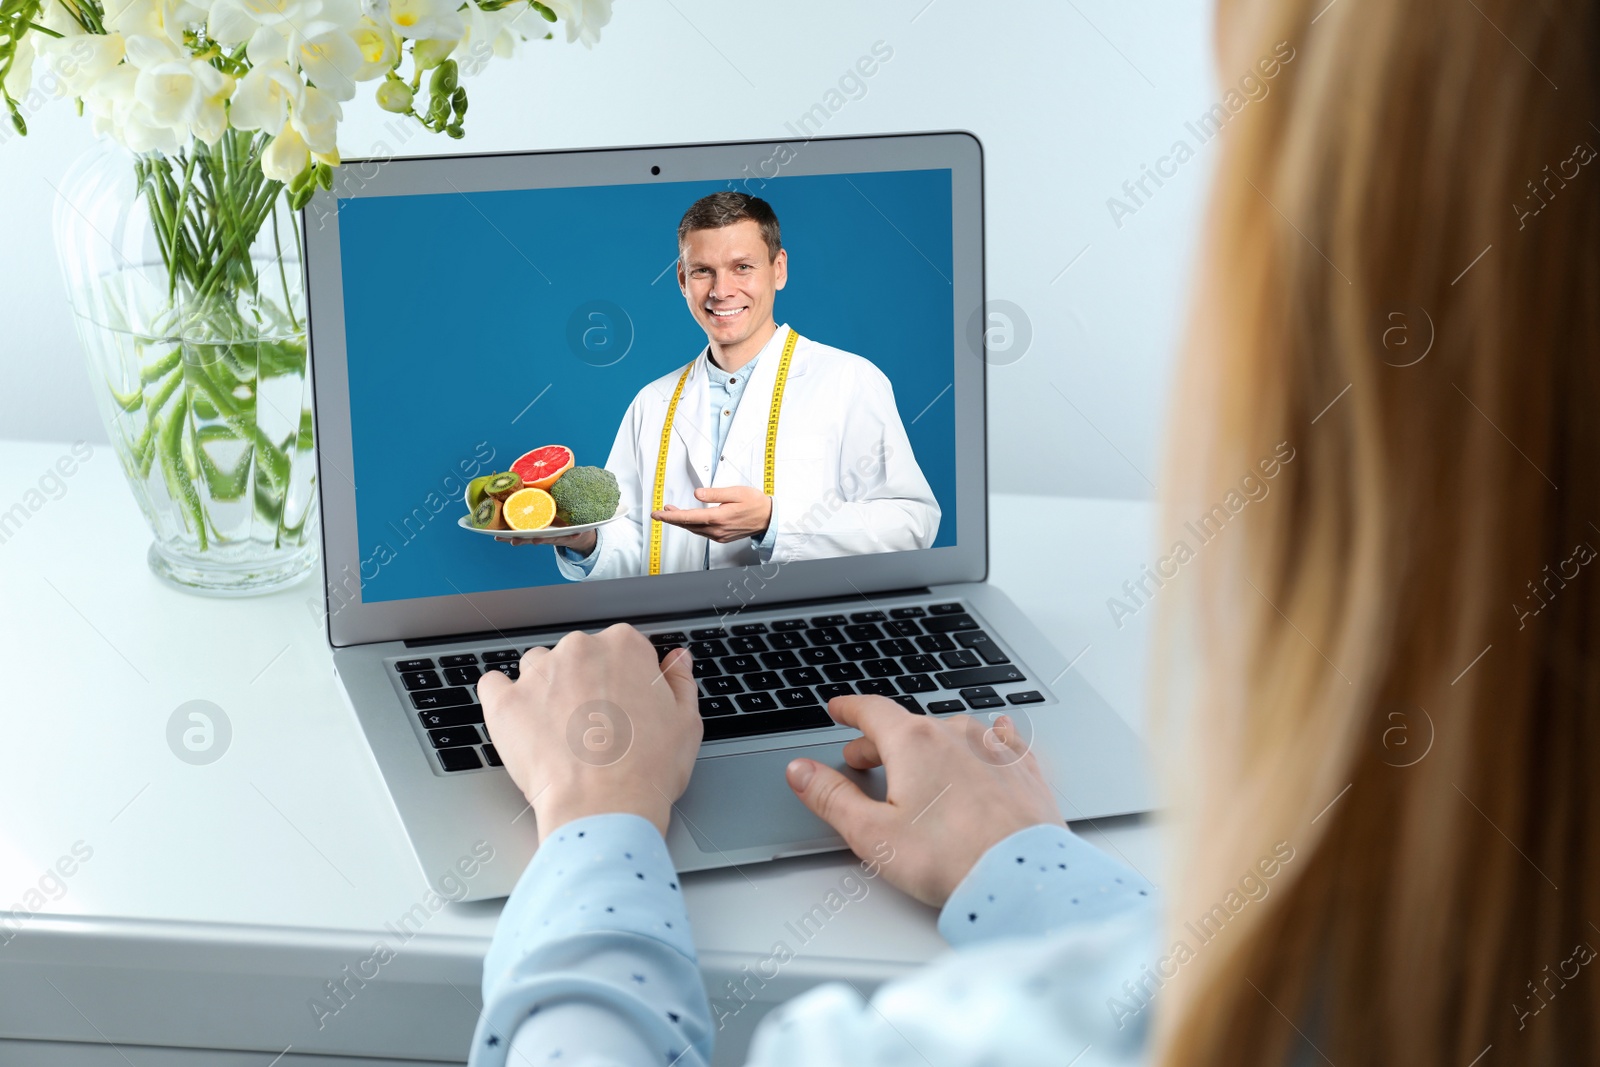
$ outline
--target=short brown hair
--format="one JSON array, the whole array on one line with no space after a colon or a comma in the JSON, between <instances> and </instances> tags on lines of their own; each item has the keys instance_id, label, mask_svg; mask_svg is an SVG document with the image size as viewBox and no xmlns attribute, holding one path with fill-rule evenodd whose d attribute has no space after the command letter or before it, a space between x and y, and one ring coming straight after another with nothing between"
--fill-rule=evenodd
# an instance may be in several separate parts
<instances>
[{"instance_id":1,"label":"short brown hair","mask_svg":"<svg viewBox=\"0 0 1600 1067\"><path fill-rule=\"evenodd\" d=\"M677 230L678 243L681 248L690 233L702 230L720 228L745 220L756 221L769 251L769 258L774 260L782 248L779 222L771 206L763 199L743 193L724 190L703 197L690 206L683 216Z\"/></svg>"}]
</instances>

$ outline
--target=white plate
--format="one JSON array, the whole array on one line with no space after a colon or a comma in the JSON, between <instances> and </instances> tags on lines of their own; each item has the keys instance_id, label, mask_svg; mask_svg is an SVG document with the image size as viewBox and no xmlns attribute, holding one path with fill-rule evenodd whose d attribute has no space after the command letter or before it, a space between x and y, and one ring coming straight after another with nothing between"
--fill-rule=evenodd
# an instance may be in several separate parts
<instances>
[{"instance_id":1,"label":"white plate","mask_svg":"<svg viewBox=\"0 0 1600 1067\"><path fill-rule=\"evenodd\" d=\"M563 537L595 529L625 516L628 511L626 504L619 502L617 512L612 518L594 523L570 526L552 526L537 530L528 531L480 529L472 525L470 516L463 515L458 520L458 525L469 532L516 541L540 541Z\"/></svg>"}]
</instances>

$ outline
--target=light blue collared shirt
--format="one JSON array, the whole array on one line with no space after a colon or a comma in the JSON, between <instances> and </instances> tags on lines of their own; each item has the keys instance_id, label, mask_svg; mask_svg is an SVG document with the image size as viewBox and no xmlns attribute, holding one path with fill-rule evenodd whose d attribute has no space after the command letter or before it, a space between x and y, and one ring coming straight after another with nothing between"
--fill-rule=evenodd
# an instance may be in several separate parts
<instances>
[{"instance_id":1,"label":"light blue collared shirt","mask_svg":"<svg viewBox=\"0 0 1600 1067\"><path fill-rule=\"evenodd\" d=\"M1136 991L1159 954L1159 912L1150 883L1058 824L1040 824L1013 833L987 850L938 914L938 932L956 949L915 977L884 985L868 1004L847 983L825 983L774 1011L756 1030L749 1063L777 1067L821 1064L885 1066L919 1061L903 1045L909 1040L949 1065L1036 1061L1042 1049L1066 1062L1090 1045L1096 1050L1083 1064L1129 1064L1143 1057L1150 997ZM678 879L661 835L646 818L625 812L587 816L563 825L541 845L506 903L484 964L482 1011L469 1054L470 1067L554 1063L577 1067L647 1064L702 1067L711 1061L715 1034L746 1005L738 995L712 1003L703 983Z\"/></svg>"},{"instance_id":2,"label":"light blue collared shirt","mask_svg":"<svg viewBox=\"0 0 1600 1067\"><path fill-rule=\"evenodd\" d=\"M711 465L711 479L715 478L728 430L755 366L761 357L760 353L736 371L725 371L716 364L707 351L703 355L709 379L710 422L713 429L713 447ZM762 563L770 561L775 545L777 524L775 496L771 516L764 536L749 538ZM557 551L588 574L599 556L598 539L595 548L588 556L581 556L565 546L558 546ZM710 541L706 540L703 568L710 569Z\"/></svg>"}]
</instances>

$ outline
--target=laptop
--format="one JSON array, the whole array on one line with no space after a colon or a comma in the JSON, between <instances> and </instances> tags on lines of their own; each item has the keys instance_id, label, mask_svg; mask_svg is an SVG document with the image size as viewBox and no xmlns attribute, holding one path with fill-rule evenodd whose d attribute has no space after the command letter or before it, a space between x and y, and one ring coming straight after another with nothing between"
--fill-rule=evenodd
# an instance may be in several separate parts
<instances>
[{"instance_id":1,"label":"laptop","mask_svg":"<svg viewBox=\"0 0 1600 1067\"><path fill-rule=\"evenodd\" d=\"M1051 779L1069 821L1147 811L1151 800L1142 743L1005 593L987 583L986 380L982 145L969 132L352 160L302 210L325 582L322 610L337 676L425 875L460 901L508 895L538 843L533 816L485 729L475 681L488 669L514 674L524 651L624 621L648 635L659 657L681 644L692 650L705 735L689 789L674 807L666 842L680 872L726 867L845 848L844 841L793 797L782 771L797 754L836 766L881 800L884 772L846 769L840 749L857 732L833 723L824 708L833 695L875 693L921 715L1013 716ZM805 368L850 368L855 383L887 380L870 414L903 449L895 492L923 499L915 531L884 524L882 537L799 537L779 520L781 546L703 553L706 566L666 567L668 554L634 551L634 568L586 576L559 561L556 546L509 544L476 528L467 504L476 484L551 444L571 449L572 470L615 462L631 411L652 409L651 383L671 382L708 351L707 334L679 289L677 225L691 203L724 189L761 198L777 215L788 272L774 314L801 338L780 391L777 344L739 406L764 421L774 393L803 404ZM807 423L785 405L776 440L775 515L827 514L877 490L850 488L819 506L819 480L794 473L888 459L839 455L865 438L819 432L797 447ZM648 536L650 501L623 497L599 537ZM703 374L698 395L681 397L676 419L709 418ZM860 387L836 389L835 405L866 403ZM668 445L665 463L689 464L689 449ZM638 497L638 471L620 479Z\"/></svg>"}]
</instances>

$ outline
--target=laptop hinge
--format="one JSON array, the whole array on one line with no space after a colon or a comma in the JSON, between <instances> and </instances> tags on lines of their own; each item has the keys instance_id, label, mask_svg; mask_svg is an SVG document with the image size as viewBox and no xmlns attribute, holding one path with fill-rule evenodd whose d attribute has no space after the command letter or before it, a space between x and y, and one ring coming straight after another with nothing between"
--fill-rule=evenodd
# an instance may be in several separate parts
<instances>
[{"instance_id":1,"label":"laptop hinge","mask_svg":"<svg viewBox=\"0 0 1600 1067\"><path fill-rule=\"evenodd\" d=\"M874 599L908 596L932 596L932 591L927 585L893 590L877 590L870 596L831 596L791 600L762 606L758 611L791 611L817 605L841 606L854 604L871 605ZM560 626L543 626L501 630L489 630L407 639L402 643L409 649L456 643L485 641L548 633ZM679 611L649 615L636 615L587 620L566 629L602 629L617 622L625 622L644 627L670 622L688 616L719 613L719 608L709 606L702 611ZM729 618L742 614L742 610L726 613Z\"/></svg>"}]
</instances>

